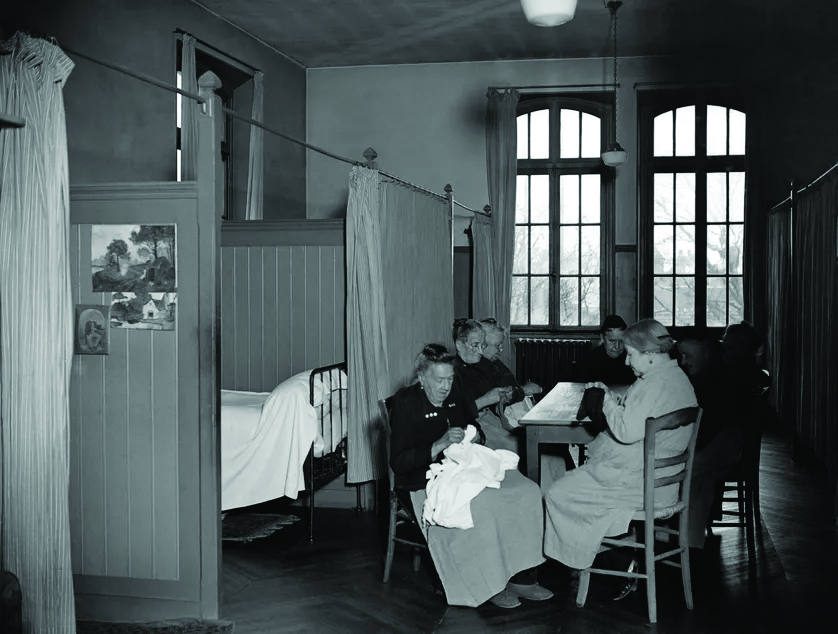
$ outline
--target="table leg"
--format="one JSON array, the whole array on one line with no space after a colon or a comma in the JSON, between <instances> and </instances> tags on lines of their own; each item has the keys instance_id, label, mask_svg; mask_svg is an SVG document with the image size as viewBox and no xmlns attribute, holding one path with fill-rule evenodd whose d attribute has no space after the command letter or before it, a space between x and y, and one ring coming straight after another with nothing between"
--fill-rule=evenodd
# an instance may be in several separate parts
<instances>
[{"instance_id":1,"label":"table leg","mask_svg":"<svg viewBox=\"0 0 838 634\"><path fill-rule=\"evenodd\" d=\"M540 462L539 457L539 431L538 426L532 425L526 427L526 445L527 467L527 477L537 484L540 484L539 471Z\"/></svg>"}]
</instances>

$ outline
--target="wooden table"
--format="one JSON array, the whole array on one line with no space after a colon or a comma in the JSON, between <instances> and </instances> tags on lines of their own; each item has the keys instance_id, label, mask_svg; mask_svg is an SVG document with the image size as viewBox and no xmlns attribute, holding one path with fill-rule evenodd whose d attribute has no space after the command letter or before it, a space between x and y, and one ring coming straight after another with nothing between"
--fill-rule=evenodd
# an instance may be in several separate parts
<instances>
[{"instance_id":1,"label":"wooden table","mask_svg":"<svg viewBox=\"0 0 838 634\"><path fill-rule=\"evenodd\" d=\"M585 444L593 440L593 436L575 419L585 388L585 383L562 382L558 384L545 396L523 417L519 421L520 426L525 427L526 443L527 476L535 482L539 483L539 445L544 443Z\"/></svg>"}]
</instances>

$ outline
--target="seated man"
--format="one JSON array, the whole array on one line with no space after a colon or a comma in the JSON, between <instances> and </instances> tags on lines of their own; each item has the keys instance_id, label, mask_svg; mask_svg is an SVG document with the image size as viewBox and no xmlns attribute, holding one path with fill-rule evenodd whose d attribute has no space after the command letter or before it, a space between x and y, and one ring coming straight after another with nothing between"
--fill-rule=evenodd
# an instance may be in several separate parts
<instances>
[{"instance_id":1,"label":"seated man","mask_svg":"<svg viewBox=\"0 0 838 634\"><path fill-rule=\"evenodd\" d=\"M636 376L630 367L626 363L626 353L621 336L628 326L619 315L609 315L604 320L600 328L601 345L594 348L587 353L581 363L576 380L583 383L600 382L608 386L617 385L629 385L635 382Z\"/></svg>"}]
</instances>

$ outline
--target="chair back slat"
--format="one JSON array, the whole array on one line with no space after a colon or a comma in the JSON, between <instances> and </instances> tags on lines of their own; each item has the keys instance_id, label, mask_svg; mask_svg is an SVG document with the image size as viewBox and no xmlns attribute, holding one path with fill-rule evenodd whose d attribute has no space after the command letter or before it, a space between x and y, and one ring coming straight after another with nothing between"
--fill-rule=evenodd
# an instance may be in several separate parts
<instances>
[{"instance_id":1,"label":"chair back slat","mask_svg":"<svg viewBox=\"0 0 838 634\"><path fill-rule=\"evenodd\" d=\"M644 507L651 522L654 511L654 489L676 483L682 483L678 500L689 500L690 478L696 440L702 412L698 406L680 409L656 418L646 418L646 433L644 441ZM657 433L666 430L674 430L694 423L686 451L676 456L664 458L656 458ZM684 467L679 473L667 476L656 477L656 469L664 467L674 466L682 463Z\"/></svg>"},{"instance_id":2,"label":"chair back slat","mask_svg":"<svg viewBox=\"0 0 838 634\"><path fill-rule=\"evenodd\" d=\"M395 486L395 475L390 464L390 438L391 434L390 417L390 411L392 404L392 396L384 399L379 399L378 403L381 416L385 424L384 426L386 439L385 438L386 454L386 458L388 466L389 481L390 485L390 490L394 492Z\"/></svg>"}]
</instances>

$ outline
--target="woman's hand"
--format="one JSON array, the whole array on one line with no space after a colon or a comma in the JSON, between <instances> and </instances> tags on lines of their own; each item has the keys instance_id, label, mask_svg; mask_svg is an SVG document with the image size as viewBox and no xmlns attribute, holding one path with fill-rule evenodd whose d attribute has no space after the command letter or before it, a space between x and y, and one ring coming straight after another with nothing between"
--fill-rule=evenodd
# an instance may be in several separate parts
<instances>
[{"instance_id":1,"label":"woman's hand","mask_svg":"<svg viewBox=\"0 0 838 634\"><path fill-rule=\"evenodd\" d=\"M610 389L604 383L600 382L592 382L586 384L585 387L586 389L591 388L597 388L602 389L605 393L605 398L614 398L614 396Z\"/></svg>"},{"instance_id":2,"label":"woman's hand","mask_svg":"<svg viewBox=\"0 0 838 634\"><path fill-rule=\"evenodd\" d=\"M496 404L503 398L508 401L513 394L514 388L510 387L495 387L490 390L480 398L476 399L475 403L478 409L483 409L488 406Z\"/></svg>"},{"instance_id":3,"label":"woman's hand","mask_svg":"<svg viewBox=\"0 0 838 634\"><path fill-rule=\"evenodd\" d=\"M448 429L442 437L432 445L432 453L431 457L435 460L437 456L451 445L461 442L465 436L465 429L457 427L453 427Z\"/></svg>"},{"instance_id":4,"label":"woman's hand","mask_svg":"<svg viewBox=\"0 0 838 634\"><path fill-rule=\"evenodd\" d=\"M525 394L529 396L540 393L543 391L542 387L536 384L529 380L522 388Z\"/></svg>"}]
</instances>

